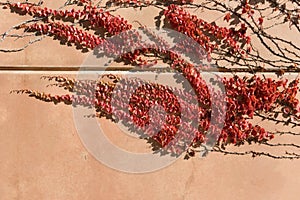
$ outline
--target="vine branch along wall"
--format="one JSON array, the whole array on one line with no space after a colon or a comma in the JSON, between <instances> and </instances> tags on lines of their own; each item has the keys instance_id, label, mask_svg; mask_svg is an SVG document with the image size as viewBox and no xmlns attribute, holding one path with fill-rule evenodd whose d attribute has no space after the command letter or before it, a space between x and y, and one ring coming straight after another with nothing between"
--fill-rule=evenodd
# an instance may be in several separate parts
<instances>
[{"instance_id":1,"label":"vine branch along wall","mask_svg":"<svg viewBox=\"0 0 300 200\"><path fill-rule=\"evenodd\" d=\"M192 39L206 52L206 59L218 70L232 73L232 77L218 79L225 87L226 114L223 127L212 127L220 131L213 152L238 155L266 156L277 159L299 159L298 145L291 141L287 143L269 143L278 134L250 121L258 118L291 127L299 127L300 110L298 97L299 83L298 77L289 81L280 77L287 72L299 73L300 56L299 31L300 9L298 1L286 1L282 3L274 0L258 1L252 0L204 1L110 1L106 2L84 1L68 1L59 8L53 8L42 2L1 2L2 10L11 16L15 16L23 20L11 26L1 34L1 42L0 51L5 55L18 55L31 49L40 42L57 42L57 47L83 55L97 50L96 46L103 45L110 55L118 52L121 45L139 46L141 37L134 28L143 27L145 32L161 44L168 45L165 41L149 29L150 25L137 18L126 18L132 10L143 14L149 9L156 10L152 26L174 29ZM163 150L176 156L186 150L186 158L192 157L206 141L212 113L210 98L219 95L215 90L211 95L200 71L195 70L196 65L183 59L180 55L154 45L132 51L118 56L114 65L153 71L158 63L164 63L166 72L178 71L187 79L195 91L198 105L199 125L191 128L188 124L180 124L180 110L173 95L168 87L154 83L139 88L129 105L130 116L120 115L120 119L125 125L132 126L129 121L142 128L151 121L148 115L150 107L156 103L163 106L168 115L165 126L154 135L150 134L156 130L142 130L148 134L147 140L152 144L153 149L168 147ZM111 97L116 83L123 82L134 88L136 82L117 78L114 75L106 75L115 79L113 83L99 81L91 85L64 77L47 77L56 81L56 85L69 91L77 93L77 97L71 94L52 95L29 89L16 89L15 93L24 93L41 100L48 102L83 105L95 107L96 116L112 119ZM230 144L240 146L247 143L256 143L270 147L284 147L293 148L292 152L287 151L280 155L274 155L270 153L253 151L240 152L230 152L225 149ZM117 44L108 43L108 39L127 31L131 34ZM176 48L191 52L195 52L195 47L184 40ZM189 104L188 92L184 89L179 92L188 99L184 103L189 110L197 105ZM178 150L169 144L179 144L181 140L190 140L191 144L184 143ZM95 87L95 98L85 97L90 87ZM256 73L273 72L278 76L269 78ZM239 76L236 72L248 72L248 76ZM178 133L179 126L183 126L185 131ZM148 97L142 98L140 94L150 93ZM119 107L124 106L121 101L117 103ZM126 10L126 17L121 15ZM175 140L176 134L181 135ZM221 105L218 101L213 104ZM206 66L202 64L204 71ZM216 80L210 80L215 84Z\"/></svg>"}]
</instances>

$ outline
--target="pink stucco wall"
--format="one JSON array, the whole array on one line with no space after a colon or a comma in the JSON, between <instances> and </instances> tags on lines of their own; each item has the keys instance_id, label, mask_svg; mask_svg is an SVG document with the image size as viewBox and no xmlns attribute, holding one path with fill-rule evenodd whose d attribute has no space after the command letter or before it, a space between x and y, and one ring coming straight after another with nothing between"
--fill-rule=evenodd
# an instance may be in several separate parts
<instances>
[{"instance_id":1,"label":"pink stucco wall","mask_svg":"<svg viewBox=\"0 0 300 200\"><path fill-rule=\"evenodd\" d=\"M170 166L154 172L139 174L130 174L111 169L94 159L83 145L77 133L73 118L72 106L68 106L42 102L26 96L10 94L10 90L27 88L54 93L59 93L63 91L53 87L45 87L49 82L39 79L43 75L51 74L46 71L33 72L29 71L5 71L1 70L0 76L0 200L84 200L112 199L117 200L137 199L152 200L160 199L171 200L221 199L228 200L269 199L278 200L286 199L293 200L299 199L300 171L300 161L276 160L260 157L254 159L249 156L225 156L218 153L211 153L206 157L187 160L180 159ZM71 47L63 46L50 38L46 38L40 42L29 47L24 51L16 53L0 53L0 67L7 67L53 67L70 67L79 66L84 60L87 54L75 50ZM100 120L109 139L117 146L134 151L147 150L145 144L139 140L124 134L117 125L105 120ZM118 11L121 15L130 20L138 19L142 23L149 26L153 26L153 18L159 13L155 7L142 9L122 9ZM18 17L7 10L0 9L0 29L1 33L13 25L23 21L27 17ZM264 123L270 130L292 130L299 133L299 128L289 128L271 125L266 122L256 121L260 124ZM14 47L23 45L25 41L19 40L13 43L4 42L0 43L0 47ZM254 145L240 148L247 150L251 149L268 150L267 148ZM50 72L54 74L59 74L74 77L74 73L64 72ZM55 8L62 3L45 1L46 4ZM208 20L216 18L218 16L207 15ZM287 74L288 79L294 77L298 74ZM297 36L291 34L292 39ZM289 137L282 140L289 141ZM236 149L234 146L228 149ZM283 34L286 30L281 30Z\"/></svg>"}]
</instances>

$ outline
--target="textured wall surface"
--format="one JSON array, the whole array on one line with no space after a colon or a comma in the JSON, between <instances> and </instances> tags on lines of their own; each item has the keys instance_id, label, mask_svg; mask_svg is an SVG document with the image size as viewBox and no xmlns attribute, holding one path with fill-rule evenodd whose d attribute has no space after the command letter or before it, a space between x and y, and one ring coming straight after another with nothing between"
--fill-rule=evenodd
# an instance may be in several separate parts
<instances>
[{"instance_id":1,"label":"textured wall surface","mask_svg":"<svg viewBox=\"0 0 300 200\"><path fill-rule=\"evenodd\" d=\"M27 88L54 93L62 93L63 91L54 87L45 87L49 82L40 79L41 75L58 74L62 72L32 71L5 71L1 70L0 76L0 200L96 200L101 199L124 200L139 199L150 200L190 200L207 199L240 200L261 199L280 200L285 199L294 200L299 199L300 171L300 161L278 160L261 157L223 155L219 153L210 153L206 158L195 158L188 160L180 159L166 168L151 173L137 174L130 174L117 171L110 168L97 161L82 144L74 124L72 107L61 104L46 103L23 95L10 94L10 90ZM30 46L26 50L16 53L0 53L0 67L75 67L80 65L87 55L71 47L63 46L51 38L46 38L40 42ZM116 125L101 118L102 126L109 139L118 147L134 151L149 151L146 142L128 136ZM149 26L154 26L153 18L158 14L158 8L144 8L141 12L137 9L122 9L117 12L130 21L137 19L142 23ZM13 25L22 22L26 18L11 14L6 10L0 9L0 32L2 33ZM257 121L258 125L265 123L270 130L282 130L299 132L299 128L275 126L266 122ZM13 43L4 42L0 44L1 48L23 46L25 41L18 40ZM256 149L261 150L269 150L265 147L245 145L242 150ZM45 4L57 8L62 2L47 2ZM298 74L287 74L286 78L293 79ZM64 72L65 76L75 77L74 73ZM209 15L205 17L212 20L218 17ZM291 35L292 40L297 36ZM275 141L282 141L276 137ZM283 140L289 141L289 137ZM285 30L281 30L283 35Z\"/></svg>"}]
</instances>

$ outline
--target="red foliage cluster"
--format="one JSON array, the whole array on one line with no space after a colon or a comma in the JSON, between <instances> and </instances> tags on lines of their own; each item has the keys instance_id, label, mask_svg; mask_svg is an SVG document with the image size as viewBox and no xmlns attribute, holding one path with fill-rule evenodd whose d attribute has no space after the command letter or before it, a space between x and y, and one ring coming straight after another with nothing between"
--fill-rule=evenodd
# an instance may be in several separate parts
<instances>
[{"instance_id":1,"label":"red foliage cluster","mask_svg":"<svg viewBox=\"0 0 300 200\"><path fill-rule=\"evenodd\" d=\"M289 107L291 111L289 114L295 114L299 113L298 100L295 99L298 89L298 79L290 83L289 87L286 87L287 81L275 81L270 78L264 79L255 76L249 79L235 77L227 80L225 77L223 81L226 87L227 103L228 108L227 109L225 125L220 138L225 142L229 139L232 143L241 142L247 138L252 137L258 137L258 141L266 139L271 139L275 136L268 133L262 128L258 126L253 127L252 124L245 120L248 118L252 119L255 112L263 111L264 112L270 112L275 110L279 107Z\"/></svg>"},{"instance_id":2,"label":"red foliage cluster","mask_svg":"<svg viewBox=\"0 0 300 200\"><path fill-rule=\"evenodd\" d=\"M32 31L37 32L42 34L46 34L53 35L60 38L60 39L64 39L69 43L73 43L88 48L93 49L105 40L100 37L98 37L92 34L90 34L85 31L75 28L77 27L67 25L57 22L49 22L51 23L43 24L39 24L37 23L27 26L26 30L28 31Z\"/></svg>"},{"instance_id":3,"label":"red foliage cluster","mask_svg":"<svg viewBox=\"0 0 300 200\"><path fill-rule=\"evenodd\" d=\"M219 142L239 144L242 143L246 140L262 141L270 139L274 137L273 135L267 132L259 126L252 126L252 124L245 119L249 118L252 119L254 115L254 112L267 112L274 111L276 108L281 107L290 115L291 114L296 115L299 111L299 102L295 97L299 89L298 86L298 80L291 82L287 88L285 81L276 81L269 78L267 79L262 79L255 76L250 79L236 77L228 79L224 78L221 82L225 85L226 93L227 111L225 120L225 124L221 134L219 137ZM198 97L198 102L202 107L207 109L211 107L211 102L206 100L210 98L205 81L201 77L201 73L191 65L178 58L173 60L175 61L171 65L171 67L181 72L190 83L194 89ZM205 123L199 125L208 130L210 113L208 113L207 110L203 110L208 121L201 121ZM212 102L217 105L220 102ZM215 96L219 94L211 94ZM300 115L297 115L298 120Z\"/></svg>"},{"instance_id":4,"label":"red foliage cluster","mask_svg":"<svg viewBox=\"0 0 300 200\"><path fill-rule=\"evenodd\" d=\"M73 10L75 9L67 10L56 10L48 8L47 7L43 8L39 6L35 6L31 4L23 3L16 3L8 4L12 10L16 9L28 14L39 17L45 17L66 18L70 18L76 20L84 20L90 23L91 28L102 27L111 35L114 35L126 30L131 29L132 26L123 18L119 16L113 16L108 12L98 8L86 5L83 10Z\"/></svg>"},{"instance_id":5,"label":"red foliage cluster","mask_svg":"<svg viewBox=\"0 0 300 200\"><path fill-rule=\"evenodd\" d=\"M198 85L195 89L198 95L198 101L202 96L199 106L191 101L190 94L184 91L157 84L151 83L141 85L139 81L124 79L118 79L111 83L101 81L97 82L85 81L76 81L61 77L55 79L63 87L77 93L77 95L50 95L29 90L22 91L32 96L47 101L52 101L56 103L63 102L70 104L95 107L100 116L105 116L112 119L112 112L118 118L113 120L121 120L126 124L134 124L150 136L163 147L166 147L169 152L175 153L179 153L188 147L179 147L180 141L185 141L185 144L193 147L197 147L206 140L205 136L210 125L211 105L208 87L203 87L204 81L201 77L188 75L188 77L193 86ZM225 99L227 103L227 109L224 127L221 133L218 137L219 144L242 144L247 141L262 142L272 139L274 135L258 125L253 125L247 120L253 118L253 113L256 111L268 112L280 108L288 110L287 115L293 115L299 119L299 103L295 96L298 90L298 80L292 81L287 87L287 81L275 81L269 78L265 79L255 76L248 78L233 77L228 79L224 78L221 80L225 86L227 95ZM165 125L161 116L157 119L149 119L149 110L154 104L158 104L162 106L167 113ZM183 110L188 112L196 109L198 113L189 113L184 121L192 120L193 116L199 116L199 123L197 127L193 127L189 124L180 122L183 118L179 115ZM130 90L135 91L131 97L129 105L124 105L124 96ZM162 127L147 129L147 125L152 120L158 124L162 124ZM184 97L184 101L179 103L174 94ZM194 74L191 69L184 72L187 74ZM122 111L129 108L130 114ZM118 88L117 81L122 86ZM181 125L182 127L181 131L178 130Z\"/></svg>"},{"instance_id":6,"label":"red foliage cluster","mask_svg":"<svg viewBox=\"0 0 300 200\"><path fill-rule=\"evenodd\" d=\"M246 34L247 27L242 23L240 30L236 30L232 28L220 27L214 24L209 23L201 19L194 15L192 15L179 6L174 5L170 5L164 13L173 28L180 32L187 35L192 38L196 41L209 53L213 52L214 49L218 49L221 45L225 44L228 48L229 47L232 53L237 53L246 54L242 47L245 43L250 45L251 39Z\"/></svg>"},{"instance_id":7,"label":"red foliage cluster","mask_svg":"<svg viewBox=\"0 0 300 200\"><path fill-rule=\"evenodd\" d=\"M287 86L286 84L282 93L280 94L279 99L281 99L282 104L281 105L283 106L282 110L285 117L287 117L291 115L295 115L299 120L300 116L300 113L299 115L300 108L299 101L296 97L297 94L299 90L298 83L299 85L299 80L297 79L293 81Z\"/></svg>"},{"instance_id":8,"label":"red foliage cluster","mask_svg":"<svg viewBox=\"0 0 300 200\"><path fill-rule=\"evenodd\" d=\"M173 148L181 143L195 147L205 141L210 125L221 134L217 136L219 144L242 144L247 141L261 142L272 139L274 135L258 125L253 126L248 120L254 117L255 112L271 112L281 108L285 117L293 116L298 119L300 110L299 102L296 98L298 90L298 80L292 81L287 87L287 81L277 81L270 79L262 79L256 76L249 78L240 78L236 76L232 78L212 81L217 85L219 80L225 85L227 110L223 127L211 124L212 104L222 106L221 101L211 102L211 98L220 95L216 92L210 93L206 82L202 79L201 74L193 65L180 58L177 54L160 48L156 45L139 49L133 48L139 45L139 33L132 31L127 38L121 37L120 46L126 43L132 45L133 51L122 55L122 59L134 62L142 67L152 65L138 56L147 53L152 53L168 60L171 68L181 73L189 82L197 95L196 104L191 102L192 96L187 92L152 83L148 83L141 86L138 81L123 79L116 79L113 83L74 81L61 77L55 79L63 86L78 95L53 95L27 90L21 91L45 101L95 107L98 114L113 119L112 114L127 124L134 123L163 147L167 147L170 152L178 154L187 147ZM84 22L88 22L88 28L103 28L108 36L115 35L133 27L126 20L118 16L113 16L108 12L86 4L82 10L55 10L41 7L26 3L8 4L11 9L35 16L44 18L43 22L25 25L27 31L33 31L58 37L69 43L73 43L91 49L106 41L105 39L94 35L67 24L56 22L56 19L66 19L77 20L82 27ZM210 54L215 50L226 47L233 54L245 54L244 48L250 48L251 38L246 35L247 29L246 24L241 24L239 29L220 27L215 24L207 22L189 13L179 6L171 5L163 12L166 18L174 29L192 38ZM160 104L167 114L165 122L158 111L157 119L149 119L149 111L154 104ZM194 116L199 117L197 126L193 127L188 123L182 122L182 111L190 113L185 117L185 121L192 121ZM131 97L129 105L124 105L123 99L124 91L135 91ZM242 6L242 14L253 15L253 11L246 1L246 5ZM116 0L112 2L126 3L131 4L150 3L136 0L130 0L120 1ZM149 130L147 126L152 120L163 126L158 130L153 127ZM156 36L146 29L148 35L152 35L153 39L167 48L162 39ZM118 46L107 46L110 52L118 55ZM193 48L183 42L176 47L181 48L188 48L193 52ZM184 102L178 102L175 93L184 98ZM175 0L180 4L188 3L193 1ZM224 20L230 21L231 13L225 15ZM258 20L258 24L262 25L264 20L261 16ZM117 82L122 84L125 88L116 87ZM128 107L129 115L121 110ZM221 125L223 119L215 119ZM116 103L112 107L112 100ZM194 109L198 113L191 113ZM112 99L113 92L116 96ZM113 112L117 109L117 113Z\"/></svg>"},{"instance_id":9,"label":"red foliage cluster","mask_svg":"<svg viewBox=\"0 0 300 200\"><path fill-rule=\"evenodd\" d=\"M251 8L251 6L248 1L249 0L246 0L243 6L242 7L242 14L248 14L248 17L254 16L252 15L256 12Z\"/></svg>"},{"instance_id":10,"label":"red foliage cluster","mask_svg":"<svg viewBox=\"0 0 300 200\"><path fill-rule=\"evenodd\" d=\"M43 8L26 3L14 3L12 4L8 4L12 10L19 10L25 13L40 17L45 17L44 22L39 24L27 25L27 30L36 31L40 33L53 35L70 43L74 43L83 47L93 49L103 41L100 37L95 36L77 28L68 25L50 21L49 16L53 20L56 18L61 18L78 20L80 24L86 28L87 24L82 22L88 22L90 28L104 28L104 29L108 36L117 34L132 27L126 20L118 16L116 17L101 9L87 5L84 6L83 10L55 10L47 8ZM175 29L187 35L197 41L208 53L208 58L210 58L210 53L214 50L226 46L233 53L246 54L242 47L245 43L250 44L251 40L249 36L246 36L246 25L242 24L240 30L229 29L212 24L200 19L193 15L191 15L180 7L172 4L168 8L164 13L171 24ZM150 66L156 63L156 61L151 63L137 56L154 51L144 48L122 56L123 60L127 60L129 62L141 66ZM248 46L247 52L250 48Z\"/></svg>"}]
</instances>

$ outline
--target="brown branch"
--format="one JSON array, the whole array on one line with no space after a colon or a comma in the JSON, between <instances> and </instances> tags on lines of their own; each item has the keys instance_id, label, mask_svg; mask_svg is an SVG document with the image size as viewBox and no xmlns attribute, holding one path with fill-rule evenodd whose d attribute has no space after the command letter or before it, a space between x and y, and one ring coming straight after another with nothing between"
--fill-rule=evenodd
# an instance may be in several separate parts
<instances>
[{"instance_id":1,"label":"brown branch","mask_svg":"<svg viewBox=\"0 0 300 200\"><path fill-rule=\"evenodd\" d=\"M240 152L228 151L220 148L219 146L215 146L211 151L214 152L223 153L225 155L233 155L242 156L251 155L253 158L258 157L267 157L275 159L289 159L291 160L296 159L300 159L300 155L295 153L291 153L287 152L285 154L287 155L280 155L282 156L276 155L275 155L265 152L261 152L250 150L251 151Z\"/></svg>"},{"instance_id":2,"label":"brown branch","mask_svg":"<svg viewBox=\"0 0 300 200\"><path fill-rule=\"evenodd\" d=\"M287 147L291 147L300 148L300 145L295 144L291 143L278 143L274 144L266 142L265 143L261 143L261 144L273 147L280 146Z\"/></svg>"},{"instance_id":3,"label":"brown branch","mask_svg":"<svg viewBox=\"0 0 300 200\"><path fill-rule=\"evenodd\" d=\"M27 43L27 44L20 48L14 49L0 49L0 52L9 53L18 52L22 51L28 47L32 44L33 44L40 41L45 37L43 36L39 37L35 38L37 39L31 40Z\"/></svg>"},{"instance_id":4,"label":"brown branch","mask_svg":"<svg viewBox=\"0 0 300 200\"><path fill-rule=\"evenodd\" d=\"M296 133L289 131L283 132L285 131L278 131L273 134L286 135L299 136L300 136L300 133Z\"/></svg>"}]
</instances>

